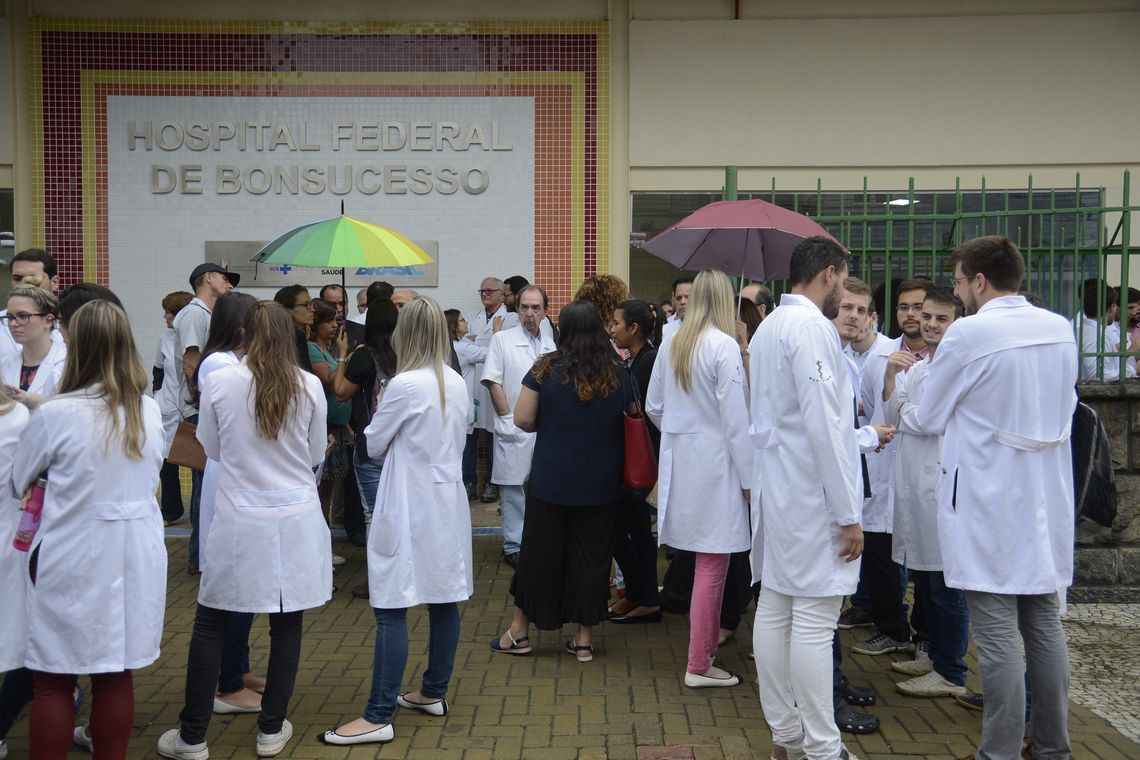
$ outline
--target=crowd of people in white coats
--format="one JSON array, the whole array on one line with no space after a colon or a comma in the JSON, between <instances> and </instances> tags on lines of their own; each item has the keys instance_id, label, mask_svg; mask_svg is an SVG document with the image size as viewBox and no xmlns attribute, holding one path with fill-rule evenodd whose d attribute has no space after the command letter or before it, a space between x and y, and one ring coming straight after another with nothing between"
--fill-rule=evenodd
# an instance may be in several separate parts
<instances>
[{"instance_id":1,"label":"crowd of people in white coats","mask_svg":"<svg viewBox=\"0 0 1140 760\"><path fill-rule=\"evenodd\" d=\"M589 277L554 322L545 290L520 278L483 280L476 313L445 310L427 297L374 282L347 318L344 288L283 288L271 302L233 291L240 278L215 264L198 265L189 277L192 290L162 299L169 327L151 378L138 354L126 314L111 290L84 282L57 292L56 262L40 249L18 253L0 335L0 584L4 601L0 625L0 743L30 701L29 756L54 760L78 743L102 758L125 758L135 709L131 673L159 659L168 577L164 525L183 512L177 465L193 467L189 572L200 580L179 723L158 737L157 754L178 760L206 760L211 714L257 714L256 754L275 757L294 740L288 710L301 657L304 612L330 601L337 561L324 507L337 487L358 503L369 581L354 592L375 610L376 644L370 695L358 718L323 732L323 743L351 745L392 741L397 708L444 717L460 630L459 604L473 595L471 501L499 501L515 611L489 649L510 657L534 654L529 632L577 625L562 647L579 664L593 661L597 625L652 624L681 601L690 618L686 688L734 688L743 679L716 664L716 654L754 597L753 648L761 701L777 760L853 758L840 734L874 731L873 693L843 677L837 628L870 627L856 653L913 655L893 664L905 695L954 698L983 710L980 760L1071 757L1067 725L1068 658L1059 616L1073 572L1074 495L1069 439L1078 367L1073 326L1020 294L1025 263L1009 239L987 236L963 243L952 254L953 287L912 279L897 287L898 339L881 336L872 290L849 274L847 252L829 238L806 238L793 252L788 285L777 306L760 284L736 293L728 276L713 270L675 282L669 308L634 299L616 276ZM407 609L423 604L429 611L428 663L416 690L401 691L408 652ZM269 615L269 653L265 677L250 672L249 631L258 613ZM964 658L972 632L983 692L968 692ZM90 677L91 723L74 727L81 675ZM658 543L672 560L661 588L657 576ZM630 475L648 461L657 483ZM625 594L611 597L614 561ZM915 585L909 620L904 599L909 582Z\"/></svg>"}]
</instances>

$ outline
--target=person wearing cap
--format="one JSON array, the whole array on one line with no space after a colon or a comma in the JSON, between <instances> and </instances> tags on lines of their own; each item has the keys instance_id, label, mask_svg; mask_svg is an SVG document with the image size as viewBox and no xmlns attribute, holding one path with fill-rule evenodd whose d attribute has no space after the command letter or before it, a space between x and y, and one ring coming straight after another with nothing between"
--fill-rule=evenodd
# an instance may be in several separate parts
<instances>
[{"instance_id":1,"label":"person wearing cap","mask_svg":"<svg viewBox=\"0 0 1140 760\"><path fill-rule=\"evenodd\" d=\"M191 387L208 335L212 310L216 300L238 285L241 276L213 263L204 263L195 267L188 278L195 296L191 302L177 314L172 324L175 335L174 362L177 370L178 392L178 407L181 418L196 425L198 412ZM202 472L192 469L191 532L188 548L188 573L198 575L199 523L199 509L201 493Z\"/></svg>"}]
</instances>

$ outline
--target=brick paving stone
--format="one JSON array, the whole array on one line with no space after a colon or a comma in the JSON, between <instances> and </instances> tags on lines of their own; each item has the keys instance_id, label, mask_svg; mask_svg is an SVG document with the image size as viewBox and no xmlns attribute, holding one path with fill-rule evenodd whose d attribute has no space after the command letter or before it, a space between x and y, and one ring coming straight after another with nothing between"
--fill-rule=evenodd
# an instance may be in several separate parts
<instances>
[{"instance_id":1,"label":"brick paving stone","mask_svg":"<svg viewBox=\"0 0 1140 760\"><path fill-rule=\"evenodd\" d=\"M475 537L475 598L461 606L462 628L446 718L397 713L395 741L385 746L328 747L318 742L320 732L359 715L370 690L375 618L365 601L352 599L349 590L364 579L362 550L340 542L336 551L349 560L335 575L339 590L323 609L306 612L303 654L290 716L297 734L282 757L352 760L399 758L638 760L696 760L700 758L767 758L772 744L758 701L754 663L746 657L751 647L751 620L747 615L738 636L720 649L719 662L744 676L745 683L733 690L689 690L681 684L688 649L685 617L667 614L661 626L601 626L595 631L596 659L581 665L561 650L572 629L531 635L537 650L530 658L492 654L488 642L500 634L511 614L510 571L499 559L499 538ZM1137 711L1136 693L1114 691L1102 701L1094 701L1140 668L1140 651L1129 645L1136 641L1135 608L1089 610L1080 604L1066 624L1074 661L1074 699L1085 698L1087 705L1073 704L1070 717L1074 757L1101 760L1140 758L1140 746L1107 722L1112 719L1131 731ZM878 735L844 738L854 753L873 760L951 760L974 751L981 717L948 700L918 700L896 693L889 658L848 655L852 636L844 631L845 670L854 682L875 687L883 729ZM186 539L171 538L167 543L171 557L167 617L160 662L135 674L136 712L130 759L155 757L154 743L161 732L176 725L183 697L185 667L198 580L184 574ZM208 735L210 755L217 760L254 758L255 716L214 717ZM404 687L416 688L425 667L428 630L424 608L409 613L409 659ZM255 672L264 672L268 651L268 621L260 615L251 633L251 657ZM26 719L10 735L11 760L27 757ZM477 508L476 523L493 525L493 505ZM978 688L976 662L971 655L969 685Z\"/></svg>"}]
</instances>

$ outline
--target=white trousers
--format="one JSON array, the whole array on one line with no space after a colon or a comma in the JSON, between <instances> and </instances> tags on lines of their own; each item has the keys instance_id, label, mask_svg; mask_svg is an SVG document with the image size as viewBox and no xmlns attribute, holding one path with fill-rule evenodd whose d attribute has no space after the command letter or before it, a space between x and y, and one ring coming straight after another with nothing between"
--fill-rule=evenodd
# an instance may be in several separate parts
<instances>
[{"instance_id":1,"label":"white trousers","mask_svg":"<svg viewBox=\"0 0 1140 760\"><path fill-rule=\"evenodd\" d=\"M834 715L832 642L842 604L842 597L791 597L762 587L757 606L754 628L754 648L762 709L772 731L774 743L786 747L802 747L809 760L834 760L840 756L842 743Z\"/></svg>"}]
</instances>

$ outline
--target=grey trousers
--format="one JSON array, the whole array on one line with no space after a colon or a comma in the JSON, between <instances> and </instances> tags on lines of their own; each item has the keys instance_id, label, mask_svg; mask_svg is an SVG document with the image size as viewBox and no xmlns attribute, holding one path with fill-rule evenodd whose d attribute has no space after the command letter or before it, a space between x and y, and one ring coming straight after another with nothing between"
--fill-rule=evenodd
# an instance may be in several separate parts
<instances>
[{"instance_id":1,"label":"grey trousers","mask_svg":"<svg viewBox=\"0 0 1140 760\"><path fill-rule=\"evenodd\" d=\"M1072 759L1068 730L1068 694L1070 677L1067 644L1061 624L1058 595L1007 595L968 591L966 595L981 673L984 708L981 740L976 760L1019 760L1025 731L1025 673L1028 672L1033 704L1028 735L1033 743L1033 755L1036 760Z\"/></svg>"}]
</instances>

